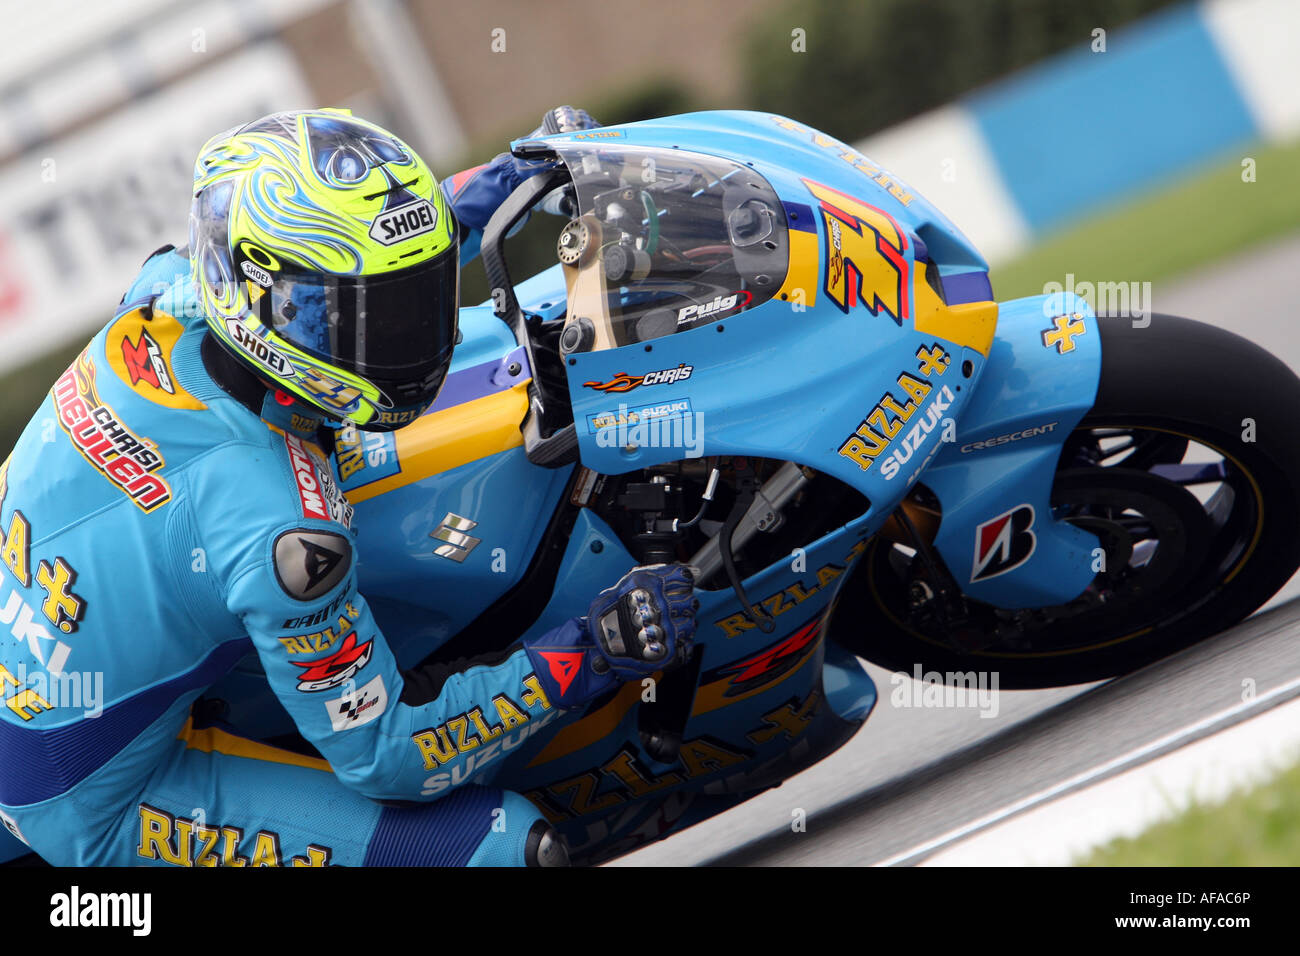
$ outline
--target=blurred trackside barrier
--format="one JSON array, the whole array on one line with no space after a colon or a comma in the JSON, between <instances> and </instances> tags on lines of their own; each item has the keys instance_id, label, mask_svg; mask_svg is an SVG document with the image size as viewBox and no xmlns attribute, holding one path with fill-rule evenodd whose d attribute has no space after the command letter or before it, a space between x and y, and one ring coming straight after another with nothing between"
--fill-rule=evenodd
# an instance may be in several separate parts
<instances>
[{"instance_id":1,"label":"blurred trackside barrier","mask_svg":"<svg viewBox=\"0 0 1300 956\"><path fill-rule=\"evenodd\" d=\"M1284 142L1300 135L1300 8L1298 0L1212 0L1169 8L1105 37L1105 51L1094 51L1085 36L1077 48L1020 71L957 101L854 144L861 152L899 174L956 222L992 261L1006 261L1036 239L1108 205L1158 187L1179 174L1252 141Z\"/></svg>"}]
</instances>

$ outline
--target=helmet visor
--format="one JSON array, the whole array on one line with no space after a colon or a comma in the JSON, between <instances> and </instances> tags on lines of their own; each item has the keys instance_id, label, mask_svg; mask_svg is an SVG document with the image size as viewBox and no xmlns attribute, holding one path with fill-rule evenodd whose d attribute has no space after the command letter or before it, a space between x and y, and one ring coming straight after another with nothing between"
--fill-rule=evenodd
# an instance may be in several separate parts
<instances>
[{"instance_id":1,"label":"helmet visor","mask_svg":"<svg viewBox=\"0 0 1300 956\"><path fill-rule=\"evenodd\" d=\"M256 298L254 309L262 324L298 348L332 366L351 372L379 386L396 407L432 403L449 366L457 329L459 258L456 244L434 258L406 269L374 275L343 276L285 266L273 272L245 268ZM258 271L261 279L271 278L269 287L257 278Z\"/></svg>"}]
</instances>

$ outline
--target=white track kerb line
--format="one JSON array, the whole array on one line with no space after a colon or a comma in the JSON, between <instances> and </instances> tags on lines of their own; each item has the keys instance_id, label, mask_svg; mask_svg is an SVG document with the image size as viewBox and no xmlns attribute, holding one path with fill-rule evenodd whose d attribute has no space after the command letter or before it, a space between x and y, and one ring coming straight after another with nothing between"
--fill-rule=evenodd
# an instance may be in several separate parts
<instances>
[{"instance_id":1,"label":"white track kerb line","mask_svg":"<svg viewBox=\"0 0 1300 956\"><path fill-rule=\"evenodd\" d=\"M1127 768L1178 744L1222 728L1216 725L1230 725L1238 716L1254 711L1263 711L1282 703L1300 691L1300 678L1295 678L1251 700L1242 702L1063 781L1051 787L1034 793L959 828L879 862L876 866L895 866L918 862L947 844L954 843L1037 805Z\"/></svg>"}]
</instances>

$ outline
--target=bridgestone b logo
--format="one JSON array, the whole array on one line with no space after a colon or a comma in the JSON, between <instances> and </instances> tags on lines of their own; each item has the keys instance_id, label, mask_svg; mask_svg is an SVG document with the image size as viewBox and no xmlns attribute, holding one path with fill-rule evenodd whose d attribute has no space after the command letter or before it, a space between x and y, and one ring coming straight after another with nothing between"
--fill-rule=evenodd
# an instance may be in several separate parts
<instances>
[{"instance_id":1,"label":"bridgestone b logo","mask_svg":"<svg viewBox=\"0 0 1300 956\"><path fill-rule=\"evenodd\" d=\"M437 208L427 200L418 200L382 214L375 219L369 231L371 237L386 246L429 232L436 228L438 220Z\"/></svg>"},{"instance_id":2,"label":"bridgestone b logo","mask_svg":"<svg viewBox=\"0 0 1300 956\"><path fill-rule=\"evenodd\" d=\"M1023 504L978 525L975 531L975 547L971 578L971 582L983 581L1000 575L1019 567L1033 554L1036 544L1036 534L1031 530L1036 513L1031 505Z\"/></svg>"}]
</instances>

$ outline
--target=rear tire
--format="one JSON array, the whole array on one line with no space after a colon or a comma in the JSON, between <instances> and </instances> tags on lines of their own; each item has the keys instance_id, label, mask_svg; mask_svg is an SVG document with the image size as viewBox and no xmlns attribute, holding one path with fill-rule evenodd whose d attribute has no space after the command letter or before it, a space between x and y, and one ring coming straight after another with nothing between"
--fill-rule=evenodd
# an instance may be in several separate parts
<instances>
[{"instance_id":1,"label":"rear tire","mask_svg":"<svg viewBox=\"0 0 1300 956\"><path fill-rule=\"evenodd\" d=\"M1102 364L1095 405L1064 445L1053 493L1053 514L1088 528L1139 529L1113 535L1137 541L1137 549L1114 545L1122 560L1139 553L1144 561L1098 577L1089 592L1103 595L1089 605L1085 596L1068 605L1032 612L1039 620L1008 637L1007 614L969 600L976 613L962 622L963 641L953 640L957 628L926 625L909 604L908 570L891 542L874 539L843 588L829 634L861 657L895 671L995 671L1003 688L1040 688L1081 683L1122 675L1206 639L1248 616L1285 584L1300 565L1300 419L1300 381L1286 365L1259 346L1218 328L1175 316L1153 315L1149 327L1135 329L1128 319L1101 318ZM1190 464L1178 464L1190 444L1220 457L1223 480L1197 514L1187 484L1204 488L1210 481L1189 482ZM1107 466L1106 441L1123 443L1124 459Z\"/></svg>"}]
</instances>

